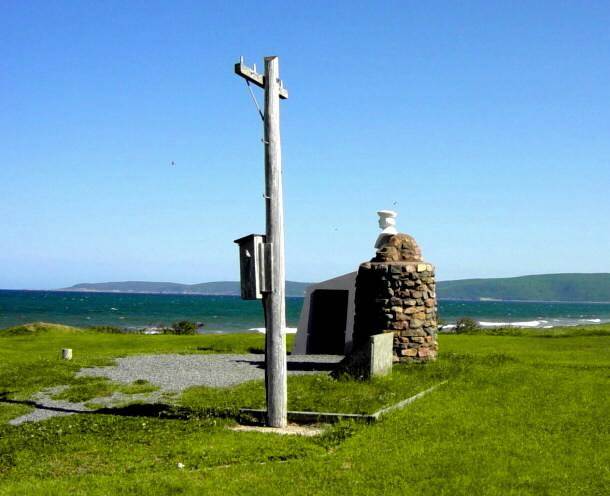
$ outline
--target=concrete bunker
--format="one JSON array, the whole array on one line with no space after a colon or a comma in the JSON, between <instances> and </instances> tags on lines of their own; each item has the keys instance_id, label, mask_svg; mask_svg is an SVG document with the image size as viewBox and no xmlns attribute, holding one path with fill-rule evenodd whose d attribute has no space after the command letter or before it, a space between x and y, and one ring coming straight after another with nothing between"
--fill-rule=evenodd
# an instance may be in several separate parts
<instances>
[{"instance_id":1,"label":"concrete bunker","mask_svg":"<svg viewBox=\"0 0 610 496\"><path fill-rule=\"evenodd\" d=\"M294 353L299 354L333 354L342 355L351 352L355 307L354 308L356 271L312 285L307 288L304 299L303 307L298 325Z\"/></svg>"}]
</instances>

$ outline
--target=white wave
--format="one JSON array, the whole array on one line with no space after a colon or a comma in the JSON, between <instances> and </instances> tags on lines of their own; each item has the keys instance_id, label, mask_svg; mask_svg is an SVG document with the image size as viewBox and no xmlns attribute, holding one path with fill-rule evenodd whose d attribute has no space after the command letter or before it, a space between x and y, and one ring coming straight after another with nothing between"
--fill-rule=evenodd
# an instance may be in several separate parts
<instances>
[{"instance_id":1,"label":"white wave","mask_svg":"<svg viewBox=\"0 0 610 496\"><path fill-rule=\"evenodd\" d=\"M256 328L251 328L248 330L253 331L254 331L265 334L266 332L266 328L264 327L258 327ZM285 333L288 334L296 334L297 330L297 328L293 328L289 327L285 329Z\"/></svg>"},{"instance_id":2,"label":"white wave","mask_svg":"<svg viewBox=\"0 0 610 496\"><path fill-rule=\"evenodd\" d=\"M510 325L510 323L504 322L493 322L479 321L478 324L483 327L505 327Z\"/></svg>"},{"instance_id":3,"label":"white wave","mask_svg":"<svg viewBox=\"0 0 610 496\"><path fill-rule=\"evenodd\" d=\"M539 320L533 320L535 321L518 322L514 322L510 325L517 327L539 327L547 323L547 321Z\"/></svg>"},{"instance_id":4,"label":"white wave","mask_svg":"<svg viewBox=\"0 0 610 496\"><path fill-rule=\"evenodd\" d=\"M453 329L457 326L454 324L446 324L441 327L441 329L446 329L451 330L449 329Z\"/></svg>"},{"instance_id":5,"label":"white wave","mask_svg":"<svg viewBox=\"0 0 610 496\"><path fill-rule=\"evenodd\" d=\"M591 319L579 319L583 322L600 323L601 323L601 319L597 318L593 318Z\"/></svg>"},{"instance_id":6,"label":"white wave","mask_svg":"<svg viewBox=\"0 0 610 496\"><path fill-rule=\"evenodd\" d=\"M512 322L492 322L480 321L479 325L483 327L525 327L532 328L541 327L549 322L545 320L532 320L534 321Z\"/></svg>"}]
</instances>

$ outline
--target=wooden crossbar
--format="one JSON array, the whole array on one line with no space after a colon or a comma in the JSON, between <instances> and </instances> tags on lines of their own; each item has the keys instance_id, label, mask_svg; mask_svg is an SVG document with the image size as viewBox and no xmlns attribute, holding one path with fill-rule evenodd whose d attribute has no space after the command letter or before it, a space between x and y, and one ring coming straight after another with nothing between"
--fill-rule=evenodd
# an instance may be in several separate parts
<instances>
[{"instance_id":1,"label":"wooden crossbar","mask_svg":"<svg viewBox=\"0 0 610 496\"><path fill-rule=\"evenodd\" d=\"M265 86L264 75L257 73L254 69L249 67L243 63L243 60L235 64L235 73L255 85L259 87L264 88ZM280 86L279 93L280 99L288 99L288 91L282 86Z\"/></svg>"}]
</instances>

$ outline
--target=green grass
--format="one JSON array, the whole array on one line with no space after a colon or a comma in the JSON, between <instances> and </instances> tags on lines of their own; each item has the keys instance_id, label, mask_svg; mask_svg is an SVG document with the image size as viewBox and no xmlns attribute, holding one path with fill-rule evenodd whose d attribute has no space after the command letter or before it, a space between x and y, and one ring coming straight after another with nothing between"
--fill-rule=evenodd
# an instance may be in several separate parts
<instances>
[{"instance_id":1,"label":"green grass","mask_svg":"<svg viewBox=\"0 0 610 496\"><path fill-rule=\"evenodd\" d=\"M517 335L440 335L440 358L435 364L396 367L391 377L366 383L333 380L319 376L290 378L290 409L306 409L311 404L325 410L369 412L412 394L415 390L449 377L449 382L406 408L393 413L374 425L342 423L317 438L286 437L255 433L237 433L225 428L233 422L229 415L241 406L262 406L264 396L261 383L251 383L228 389L192 388L183 394L180 407L134 405L14 427L4 422L29 408L21 404L0 402L0 494L146 494L355 494L606 495L610 489L610 433L608 389L610 373L610 325L547 331L524 331ZM62 384L78 385L72 374L80 367L109 362L114 357L137 353L248 352L249 348L262 347L262 335L211 336L128 336L53 329L17 334L0 331L0 390L9 401L25 397L43 387ZM58 359L61 347L73 347L76 360L67 363Z\"/></svg>"},{"instance_id":2,"label":"green grass","mask_svg":"<svg viewBox=\"0 0 610 496\"><path fill-rule=\"evenodd\" d=\"M481 327L477 327L459 332L457 333L462 335L513 336L552 338L587 336L610 336L610 329L606 326L593 326L569 327L561 327L546 329L530 329L514 327L493 327L489 328Z\"/></svg>"},{"instance_id":3,"label":"green grass","mask_svg":"<svg viewBox=\"0 0 610 496\"><path fill-rule=\"evenodd\" d=\"M450 377L459 371L452 363L441 363L431 367L423 365L408 366L403 364L395 366L393 375L365 381L343 379L335 380L324 374L304 376L289 376L288 381L288 406L290 410L347 413L369 414L413 395ZM265 404L265 393L263 381L255 381L228 388L192 387L185 391L180 398L180 404L193 410L226 415L236 415L240 408L263 408Z\"/></svg>"}]
</instances>

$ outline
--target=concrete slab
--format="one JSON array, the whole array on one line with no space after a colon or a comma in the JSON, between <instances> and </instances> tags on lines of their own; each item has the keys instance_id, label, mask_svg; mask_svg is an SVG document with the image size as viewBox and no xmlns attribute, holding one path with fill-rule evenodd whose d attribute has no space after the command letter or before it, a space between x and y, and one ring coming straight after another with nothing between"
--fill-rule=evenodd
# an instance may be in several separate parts
<instances>
[{"instance_id":1,"label":"concrete slab","mask_svg":"<svg viewBox=\"0 0 610 496\"><path fill-rule=\"evenodd\" d=\"M279 428L259 426L239 425L229 427L230 430L241 432L254 432L270 434L289 435L298 435L311 437L319 435L323 432L322 428L318 427L303 425L290 424L284 428Z\"/></svg>"}]
</instances>

